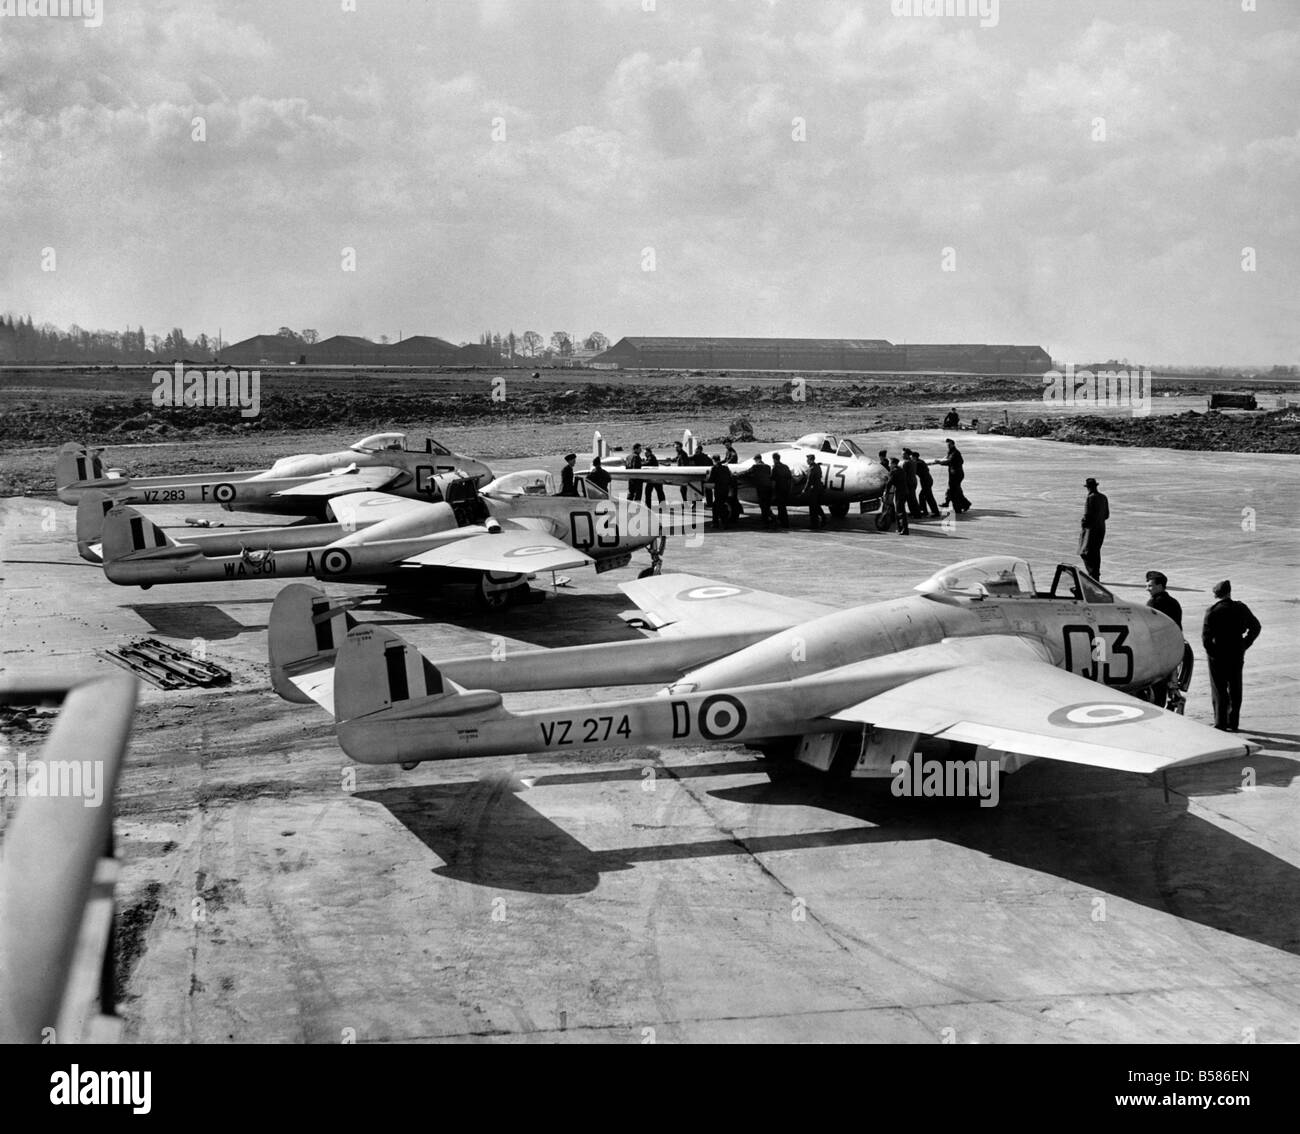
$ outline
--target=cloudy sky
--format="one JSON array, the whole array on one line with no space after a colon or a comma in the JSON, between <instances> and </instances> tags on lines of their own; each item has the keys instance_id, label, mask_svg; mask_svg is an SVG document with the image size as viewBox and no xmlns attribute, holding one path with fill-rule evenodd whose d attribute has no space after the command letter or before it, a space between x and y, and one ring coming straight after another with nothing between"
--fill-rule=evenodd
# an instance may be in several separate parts
<instances>
[{"instance_id":1,"label":"cloudy sky","mask_svg":"<svg viewBox=\"0 0 1300 1134\"><path fill-rule=\"evenodd\" d=\"M0 308L64 326L223 332L227 341L285 326L373 336L423 333L474 341L483 329L658 334L878 337L895 341L1040 343L1063 360L1256 364L1300 361L1300 3L1243 0L1001 0L994 18L911 15L923 0L402 0L104 1L101 22L6 15L0 26Z\"/></svg>"}]
</instances>

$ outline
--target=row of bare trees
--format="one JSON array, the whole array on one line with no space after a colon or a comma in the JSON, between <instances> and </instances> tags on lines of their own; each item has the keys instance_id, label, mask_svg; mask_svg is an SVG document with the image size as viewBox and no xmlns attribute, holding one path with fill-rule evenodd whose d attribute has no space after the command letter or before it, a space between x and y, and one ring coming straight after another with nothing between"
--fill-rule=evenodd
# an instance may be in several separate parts
<instances>
[{"instance_id":1,"label":"row of bare trees","mask_svg":"<svg viewBox=\"0 0 1300 1134\"><path fill-rule=\"evenodd\" d=\"M491 349L502 359L522 357L527 358L550 357L569 358L575 354L575 337L566 331L556 331L551 334L548 348L547 341L541 333L530 330L518 335L512 330L504 334L489 331L481 333L479 343ZM610 346L610 339L600 331L594 331L581 341L582 350L592 352L602 352Z\"/></svg>"}]
</instances>

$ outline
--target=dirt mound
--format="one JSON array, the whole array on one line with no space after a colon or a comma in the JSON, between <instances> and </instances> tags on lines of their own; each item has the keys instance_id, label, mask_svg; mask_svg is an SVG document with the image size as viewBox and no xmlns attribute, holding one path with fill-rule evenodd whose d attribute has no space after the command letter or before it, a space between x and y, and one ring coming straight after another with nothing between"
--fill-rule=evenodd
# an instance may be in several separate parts
<instances>
[{"instance_id":1,"label":"dirt mound","mask_svg":"<svg viewBox=\"0 0 1300 1134\"><path fill-rule=\"evenodd\" d=\"M1141 417L1082 415L1049 419L1033 418L997 426L991 431L1014 436L1045 439L1087 445L1113 445L1213 451L1300 453L1300 409L1288 408L1263 413L1233 415L1212 411Z\"/></svg>"}]
</instances>

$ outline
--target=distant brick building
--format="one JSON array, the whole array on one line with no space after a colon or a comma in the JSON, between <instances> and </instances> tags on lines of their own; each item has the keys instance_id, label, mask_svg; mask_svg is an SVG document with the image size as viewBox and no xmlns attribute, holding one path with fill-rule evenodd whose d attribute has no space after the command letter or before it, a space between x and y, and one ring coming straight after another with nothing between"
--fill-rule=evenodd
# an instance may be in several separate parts
<instances>
[{"instance_id":1,"label":"distant brick building","mask_svg":"<svg viewBox=\"0 0 1300 1134\"><path fill-rule=\"evenodd\" d=\"M1050 357L1042 347L980 344L898 345L879 339L799 339L707 337L625 337L591 360L593 365L632 368L866 371L948 371L1014 374L1040 374L1051 368Z\"/></svg>"}]
</instances>

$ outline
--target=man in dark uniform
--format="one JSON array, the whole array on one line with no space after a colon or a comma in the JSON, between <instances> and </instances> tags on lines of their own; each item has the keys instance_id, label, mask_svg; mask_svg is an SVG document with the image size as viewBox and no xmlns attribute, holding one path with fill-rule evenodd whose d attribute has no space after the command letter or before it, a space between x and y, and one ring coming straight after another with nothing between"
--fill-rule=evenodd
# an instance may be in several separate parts
<instances>
[{"instance_id":1,"label":"man in dark uniform","mask_svg":"<svg viewBox=\"0 0 1300 1134\"><path fill-rule=\"evenodd\" d=\"M565 454L565 463L561 475L561 486L559 496L577 496L577 490L575 484L575 471L576 453Z\"/></svg>"},{"instance_id":2,"label":"man in dark uniform","mask_svg":"<svg viewBox=\"0 0 1300 1134\"><path fill-rule=\"evenodd\" d=\"M691 458L686 452L682 442L679 441L675 443L675 453L672 463L679 467L689 466L694 463ZM683 501L687 501L689 485L683 483L680 487L680 494Z\"/></svg>"},{"instance_id":3,"label":"man in dark uniform","mask_svg":"<svg viewBox=\"0 0 1300 1134\"><path fill-rule=\"evenodd\" d=\"M878 462L887 472L890 467L887 450L883 449L878 452Z\"/></svg>"},{"instance_id":4,"label":"man in dark uniform","mask_svg":"<svg viewBox=\"0 0 1300 1134\"><path fill-rule=\"evenodd\" d=\"M665 504L665 491L662 483L656 482L646 484L645 493L645 502L649 504L651 491L657 495L657 500L660 505ZM660 463L651 446L646 444L643 451L643 467L649 468L658 467Z\"/></svg>"},{"instance_id":5,"label":"man in dark uniform","mask_svg":"<svg viewBox=\"0 0 1300 1134\"><path fill-rule=\"evenodd\" d=\"M730 493L728 500L729 518L729 524L734 525L742 515L744 511L738 496L739 485L737 478L733 471ZM734 448L731 438L726 438L723 458L724 464L735 465L739 463L739 458Z\"/></svg>"},{"instance_id":6,"label":"man in dark uniform","mask_svg":"<svg viewBox=\"0 0 1300 1134\"><path fill-rule=\"evenodd\" d=\"M824 484L823 473L813 454L807 454L807 482L806 489L809 501L809 510L810 530L824 530L826 526L826 520L821 506Z\"/></svg>"},{"instance_id":7,"label":"man in dark uniform","mask_svg":"<svg viewBox=\"0 0 1300 1134\"><path fill-rule=\"evenodd\" d=\"M1246 605L1231 598L1231 582L1224 579L1212 588L1217 601L1207 611L1203 622L1202 642L1208 661L1216 729L1238 732L1242 692L1242 680L1244 655L1261 633L1261 624Z\"/></svg>"},{"instance_id":8,"label":"man in dark uniform","mask_svg":"<svg viewBox=\"0 0 1300 1134\"><path fill-rule=\"evenodd\" d=\"M1171 619L1181 630L1182 626L1182 612L1180 603L1167 592L1167 576L1159 571L1151 570L1146 573L1147 587L1149 595L1146 605L1161 612ZM1153 703L1160 707L1165 707L1172 687L1177 687L1182 676L1183 667L1187 665L1191 647L1185 644L1183 661L1170 679L1162 679L1150 687Z\"/></svg>"},{"instance_id":9,"label":"man in dark uniform","mask_svg":"<svg viewBox=\"0 0 1300 1134\"><path fill-rule=\"evenodd\" d=\"M920 489L918 501L919 509L923 515L928 511L931 516L936 518L940 516L940 510L933 494L933 477L928 465L918 453L914 452L913 457L918 482Z\"/></svg>"},{"instance_id":10,"label":"man in dark uniform","mask_svg":"<svg viewBox=\"0 0 1300 1134\"><path fill-rule=\"evenodd\" d=\"M965 496L961 486L964 479L964 460L953 439L945 439L948 449L946 458L935 462L935 464L947 466L948 472L948 488L944 503L951 504L956 513L963 513L971 508L971 503Z\"/></svg>"},{"instance_id":11,"label":"man in dark uniform","mask_svg":"<svg viewBox=\"0 0 1300 1134\"><path fill-rule=\"evenodd\" d=\"M721 529L728 521L728 501L733 480L732 472L719 455L714 455L713 463L706 477L706 483L711 486L713 525L715 529Z\"/></svg>"},{"instance_id":12,"label":"man in dark uniform","mask_svg":"<svg viewBox=\"0 0 1300 1134\"><path fill-rule=\"evenodd\" d=\"M1088 573L1092 578L1100 581L1101 549L1106 533L1106 523L1109 517L1108 498L1099 492L1097 479L1089 477L1085 482L1087 490L1084 513L1082 517L1078 551Z\"/></svg>"},{"instance_id":13,"label":"man in dark uniform","mask_svg":"<svg viewBox=\"0 0 1300 1134\"><path fill-rule=\"evenodd\" d=\"M626 469L639 469L643 467L643 460L641 452L642 447L640 443L634 443L631 453L626 462ZM628 484L627 498L632 501L641 501L644 481L636 479L629 479Z\"/></svg>"},{"instance_id":14,"label":"man in dark uniform","mask_svg":"<svg viewBox=\"0 0 1300 1134\"><path fill-rule=\"evenodd\" d=\"M924 514L918 506L917 494L918 478L915 460L915 454L908 448L904 448L901 466L905 481L907 509L910 518L922 518Z\"/></svg>"},{"instance_id":15,"label":"man in dark uniform","mask_svg":"<svg viewBox=\"0 0 1300 1134\"><path fill-rule=\"evenodd\" d=\"M1173 620L1182 629L1182 612L1180 603L1167 592L1167 576L1161 572L1153 570L1146 572L1147 587L1149 595L1146 605L1158 610Z\"/></svg>"},{"instance_id":16,"label":"man in dark uniform","mask_svg":"<svg viewBox=\"0 0 1300 1134\"><path fill-rule=\"evenodd\" d=\"M887 488L889 498L894 510L897 522L897 530L899 534L909 534L906 482L906 478L898 458L890 458L891 467Z\"/></svg>"},{"instance_id":17,"label":"man in dark uniform","mask_svg":"<svg viewBox=\"0 0 1300 1134\"><path fill-rule=\"evenodd\" d=\"M959 428L959 417L954 407L943 419L943 429L955 429Z\"/></svg>"},{"instance_id":18,"label":"man in dark uniform","mask_svg":"<svg viewBox=\"0 0 1300 1134\"><path fill-rule=\"evenodd\" d=\"M777 520L781 529L789 529L790 525L787 509L793 477L791 469L782 461L779 453L774 453L771 470L773 497L777 513Z\"/></svg>"},{"instance_id":19,"label":"man in dark uniform","mask_svg":"<svg viewBox=\"0 0 1300 1134\"><path fill-rule=\"evenodd\" d=\"M611 475L603 468L600 457L592 457L592 469L587 473L586 481L608 495L608 489L612 479Z\"/></svg>"},{"instance_id":20,"label":"man in dark uniform","mask_svg":"<svg viewBox=\"0 0 1300 1134\"><path fill-rule=\"evenodd\" d=\"M687 465L706 468L711 470L714 462L703 448L699 445L693 455L688 456L686 460ZM703 479L702 489L706 506L712 509L714 505L714 491L707 473ZM685 499L685 486L683 486L683 499Z\"/></svg>"},{"instance_id":21,"label":"man in dark uniform","mask_svg":"<svg viewBox=\"0 0 1300 1134\"><path fill-rule=\"evenodd\" d=\"M773 522L771 507L773 495L772 471L763 460L762 455L758 454L753 458L753 462L748 474L749 480L754 486L764 527L770 527Z\"/></svg>"}]
</instances>

